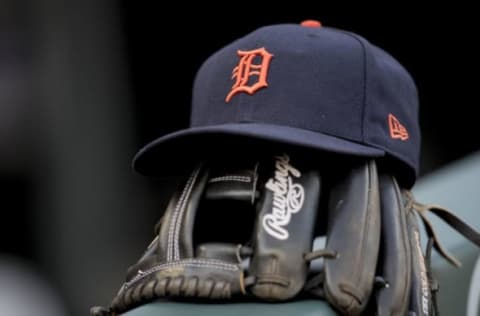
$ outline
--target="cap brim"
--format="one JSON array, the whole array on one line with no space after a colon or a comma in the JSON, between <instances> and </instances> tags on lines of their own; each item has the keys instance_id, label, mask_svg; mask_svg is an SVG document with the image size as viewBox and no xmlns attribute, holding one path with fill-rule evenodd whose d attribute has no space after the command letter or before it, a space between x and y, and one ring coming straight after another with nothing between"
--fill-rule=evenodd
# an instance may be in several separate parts
<instances>
[{"instance_id":1,"label":"cap brim","mask_svg":"<svg viewBox=\"0 0 480 316\"><path fill-rule=\"evenodd\" d=\"M133 160L133 168L140 173L146 175L172 175L177 173L181 168L185 169L189 165L197 163L208 156L227 153L231 150L238 150L246 144L273 143L343 154L365 157L380 157L386 155L384 150L368 146L340 138L312 131L285 126L257 123L232 123L219 125L200 127L195 127L175 132L159 138L148 144L137 153Z\"/></svg>"}]
</instances>

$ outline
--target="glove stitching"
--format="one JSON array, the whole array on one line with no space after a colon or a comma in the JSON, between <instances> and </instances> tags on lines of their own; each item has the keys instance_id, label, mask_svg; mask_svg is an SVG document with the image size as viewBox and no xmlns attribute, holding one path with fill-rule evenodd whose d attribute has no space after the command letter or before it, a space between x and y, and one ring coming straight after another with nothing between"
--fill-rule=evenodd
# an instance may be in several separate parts
<instances>
[{"instance_id":1,"label":"glove stitching","mask_svg":"<svg viewBox=\"0 0 480 316\"><path fill-rule=\"evenodd\" d=\"M183 202L182 206L178 215L177 220L175 226L175 232L173 242L174 240L174 260L180 260L179 239L180 229L187 204L190 198L191 193L198 176L200 169L198 167L195 173L186 197Z\"/></svg>"},{"instance_id":2,"label":"glove stitching","mask_svg":"<svg viewBox=\"0 0 480 316\"><path fill-rule=\"evenodd\" d=\"M209 180L209 183L221 182L226 181L230 181L241 182L250 183L251 181L251 177L247 176L232 175L228 175L226 176L216 177Z\"/></svg>"},{"instance_id":3,"label":"glove stitching","mask_svg":"<svg viewBox=\"0 0 480 316\"><path fill-rule=\"evenodd\" d=\"M198 175L200 168L196 168L188 180L177 204L170 223L169 231L168 235L167 261L173 261L175 256L177 258L178 246L178 240L176 231L180 223L179 216L183 211L194 184L195 180Z\"/></svg>"},{"instance_id":4,"label":"glove stitching","mask_svg":"<svg viewBox=\"0 0 480 316\"><path fill-rule=\"evenodd\" d=\"M175 267L175 266L188 267L210 268L228 271L238 271L239 269L237 265L231 264L216 260L208 260L190 259L165 263L153 266L147 270L142 271L129 281L124 283L124 288L127 289L133 284L151 274L165 269Z\"/></svg>"},{"instance_id":5,"label":"glove stitching","mask_svg":"<svg viewBox=\"0 0 480 316\"><path fill-rule=\"evenodd\" d=\"M172 256L173 248L173 240L172 236L174 235L175 224L178 211L180 207L184 200L191 182L194 176L193 172L186 184L178 201L172 216L172 220L170 221L170 225L168 234L167 247L167 261L172 261L173 259L173 254Z\"/></svg>"},{"instance_id":6,"label":"glove stitching","mask_svg":"<svg viewBox=\"0 0 480 316\"><path fill-rule=\"evenodd\" d=\"M251 203L254 204L255 200L255 195L258 182L258 173L259 163L258 161L255 165L254 169L253 180L252 192Z\"/></svg>"}]
</instances>

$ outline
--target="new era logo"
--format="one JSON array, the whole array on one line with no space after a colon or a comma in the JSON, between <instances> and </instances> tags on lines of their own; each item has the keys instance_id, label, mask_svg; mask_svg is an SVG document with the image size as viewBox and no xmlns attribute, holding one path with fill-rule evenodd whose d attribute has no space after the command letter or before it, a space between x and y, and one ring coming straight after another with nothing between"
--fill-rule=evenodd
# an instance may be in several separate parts
<instances>
[{"instance_id":1,"label":"new era logo","mask_svg":"<svg viewBox=\"0 0 480 316\"><path fill-rule=\"evenodd\" d=\"M407 129L405 128L393 114L389 114L388 117L390 136L393 139L399 139L403 141L404 141L408 140L409 136Z\"/></svg>"}]
</instances>

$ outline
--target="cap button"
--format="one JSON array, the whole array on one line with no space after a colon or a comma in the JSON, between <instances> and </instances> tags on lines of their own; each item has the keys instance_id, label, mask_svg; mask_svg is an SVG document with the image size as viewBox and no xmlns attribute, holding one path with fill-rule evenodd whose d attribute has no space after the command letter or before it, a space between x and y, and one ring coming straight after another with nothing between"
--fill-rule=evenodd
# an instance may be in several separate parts
<instances>
[{"instance_id":1,"label":"cap button","mask_svg":"<svg viewBox=\"0 0 480 316\"><path fill-rule=\"evenodd\" d=\"M322 25L320 21L314 20L305 20L301 22L300 25L304 27L318 28L322 27Z\"/></svg>"}]
</instances>

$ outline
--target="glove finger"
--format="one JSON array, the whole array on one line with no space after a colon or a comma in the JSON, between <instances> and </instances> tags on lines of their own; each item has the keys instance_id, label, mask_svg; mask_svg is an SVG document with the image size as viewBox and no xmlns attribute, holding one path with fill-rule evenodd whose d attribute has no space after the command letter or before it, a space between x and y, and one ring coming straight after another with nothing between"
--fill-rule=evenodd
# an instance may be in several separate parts
<instances>
[{"instance_id":1,"label":"glove finger","mask_svg":"<svg viewBox=\"0 0 480 316\"><path fill-rule=\"evenodd\" d=\"M415 315L430 315L432 310L432 300L427 268L425 258L423 254L420 238L420 234L416 216L412 210L407 210L407 223L411 252L411 280L409 312Z\"/></svg>"},{"instance_id":2,"label":"glove finger","mask_svg":"<svg viewBox=\"0 0 480 316\"><path fill-rule=\"evenodd\" d=\"M327 299L335 308L348 315L357 315L365 308L373 287L379 247L380 233L380 206L377 169L374 160L357 167L353 168L348 175L344 177L332 187L330 195L327 241L327 249L336 251L338 255L337 259L325 261L325 281L324 288Z\"/></svg>"},{"instance_id":3,"label":"glove finger","mask_svg":"<svg viewBox=\"0 0 480 316\"><path fill-rule=\"evenodd\" d=\"M308 270L308 264L304 259L304 254L311 251L313 240L313 232L317 214L320 191L320 176L318 172L313 170L302 170L287 154L276 157L275 168L270 173L265 183L259 185L261 196L257 206L258 211L253 243L254 250L248 273L256 279L250 290L254 295L266 300L287 300L298 294L305 284Z\"/></svg>"},{"instance_id":4,"label":"glove finger","mask_svg":"<svg viewBox=\"0 0 480 316\"><path fill-rule=\"evenodd\" d=\"M377 316L397 315L400 316L406 315L408 306L410 291L411 263L411 254L407 224L407 212L405 208L402 193L395 179L389 175L381 175L379 179L380 189L381 211L381 220L382 224L381 235L381 247L378 271L388 285L380 289L377 294Z\"/></svg>"}]
</instances>

